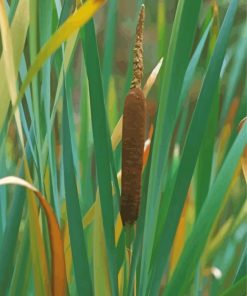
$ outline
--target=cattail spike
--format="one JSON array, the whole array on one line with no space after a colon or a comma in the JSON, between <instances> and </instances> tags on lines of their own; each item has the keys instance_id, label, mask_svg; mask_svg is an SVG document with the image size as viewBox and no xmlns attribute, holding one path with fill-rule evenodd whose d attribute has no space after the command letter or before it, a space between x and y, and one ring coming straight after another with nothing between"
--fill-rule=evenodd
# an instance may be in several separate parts
<instances>
[{"instance_id":1,"label":"cattail spike","mask_svg":"<svg viewBox=\"0 0 247 296\"><path fill-rule=\"evenodd\" d=\"M136 40L134 48L133 69L133 79L131 85L131 89L134 88L141 88L141 84L143 73L143 31L145 15L145 8L144 4L142 4L140 12L137 26L136 31Z\"/></svg>"},{"instance_id":2,"label":"cattail spike","mask_svg":"<svg viewBox=\"0 0 247 296\"><path fill-rule=\"evenodd\" d=\"M145 137L146 101L141 87L141 83L143 72L143 35L144 13L144 5L142 5L136 31L136 41L134 49L133 72L134 75L130 90L125 100L123 116L122 145L122 172L121 187L122 191L121 193L120 212L123 224L126 225L133 225L138 218L141 195L141 186L143 162L143 152Z\"/></svg>"}]
</instances>

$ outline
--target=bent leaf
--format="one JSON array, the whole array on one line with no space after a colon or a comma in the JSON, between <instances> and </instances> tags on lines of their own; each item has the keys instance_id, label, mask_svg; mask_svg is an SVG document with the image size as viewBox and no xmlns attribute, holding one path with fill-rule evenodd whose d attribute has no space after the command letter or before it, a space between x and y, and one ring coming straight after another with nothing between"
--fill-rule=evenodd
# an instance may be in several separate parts
<instances>
[{"instance_id":1,"label":"bent leaf","mask_svg":"<svg viewBox=\"0 0 247 296\"><path fill-rule=\"evenodd\" d=\"M47 219L49 231L51 252L52 256L52 295L66 295L66 285L67 287L66 277L65 262L63 248L63 244L61 235L57 221L53 211L51 207L42 194L32 185L26 181L20 178L13 176L11 176L0 179L0 185L7 185L9 184L22 186L34 192L44 210Z\"/></svg>"}]
</instances>

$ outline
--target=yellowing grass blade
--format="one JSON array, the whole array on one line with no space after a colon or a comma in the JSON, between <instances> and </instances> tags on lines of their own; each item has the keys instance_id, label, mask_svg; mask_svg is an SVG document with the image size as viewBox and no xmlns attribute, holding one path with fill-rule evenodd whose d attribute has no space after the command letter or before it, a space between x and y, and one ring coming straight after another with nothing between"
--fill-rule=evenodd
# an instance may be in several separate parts
<instances>
[{"instance_id":1,"label":"yellowing grass blade","mask_svg":"<svg viewBox=\"0 0 247 296\"><path fill-rule=\"evenodd\" d=\"M72 272L72 256L70 240L69 233L69 229L67 219L66 222L63 237L64 251L65 257L65 261L66 269L67 279L68 283L71 282Z\"/></svg>"},{"instance_id":2,"label":"yellowing grass blade","mask_svg":"<svg viewBox=\"0 0 247 296\"><path fill-rule=\"evenodd\" d=\"M90 20L90 19L102 6L105 2L105 0L88 0L85 4L80 7L76 12L67 19L64 23L51 37L43 47L40 51L36 58L34 62L31 66L23 83L21 87L18 99L22 98L27 87L29 85L33 78L41 68L44 63L48 57L52 55L61 45L64 42L72 35L81 27Z\"/></svg>"},{"instance_id":3,"label":"yellowing grass blade","mask_svg":"<svg viewBox=\"0 0 247 296\"><path fill-rule=\"evenodd\" d=\"M118 214L117 219L115 225L115 244L117 245L120 238L120 236L122 232L123 227L122 220L120 214Z\"/></svg>"},{"instance_id":4,"label":"yellowing grass blade","mask_svg":"<svg viewBox=\"0 0 247 296\"><path fill-rule=\"evenodd\" d=\"M123 117L121 116L113 131L111 139L112 143L112 147L114 151L115 150L117 146L120 142L122 138L122 129L123 121Z\"/></svg>"},{"instance_id":5,"label":"yellowing grass blade","mask_svg":"<svg viewBox=\"0 0 247 296\"><path fill-rule=\"evenodd\" d=\"M2 37L2 46L3 48L2 53L2 57L4 61L5 69L5 73L7 81L7 85L8 87L12 105L16 104L17 97L17 93L16 86L17 77L15 69L13 54L13 47L12 43L10 30L6 13L5 8L3 1L0 1L0 29ZM21 140L22 146L24 146L24 142L21 123L19 111L18 110L15 112L15 116L18 132Z\"/></svg>"},{"instance_id":6,"label":"yellowing grass blade","mask_svg":"<svg viewBox=\"0 0 247 296\"><path fill-rule=\"evenodd\" d=\"M226 146L227 148L227 143L229 140L233 127L233 122L236 116L237 111L240 103L239 98L236 97L233 101L229 109L224 127L223 127L219 137L218 147L218 151L217 155L218 155L217 163L217 167L220 167L221 164L225 154Z\"/></svg>"},{"instance_id":7,"label":"yellowing grass blade","mask_svg":"<svg viewBox=\"0 0 247 296\"><path fill-rule=\"evenodd\" d=\"M172 250L171 255L170 268L170 272L169 276L171 276L173 272L181 253L185 243L186 233L186 217L187 213L190 194L191 188L189 192L189 193L185 202L185 203L180 219L176 234Z\"/></svg>"},{"instance_id":8,"label":"yellowing grass blade","mask_svg":"<svg viewBox=\"0 0 247 296\"><path fill-rule=\"evenodd\" d=\"M143 161L143 169L146 165L148 160L151 144L152 137L154 128L153 129L153 125L150 126L150 127L148 139L145 142L144 148Z\"/></svg>"},{"instance_id":9,"label":"yellowing grass blade","mask_svg":"<svg viewBox=\"0 0 247 296\"><path fill-rule=\"evenodd\" d=\"M230 217L221 227L218 232L216 236L212 237L208 244L208 247L206 248L204 257L209 261L213 254L215 254L217 250L218 246L220 246L224 240L230 232L233 224L234 222L234 218L232 217Z\"/></svg>"},{"instance_id":10,"label":"yellowing grass blade","mask_svg":"<svg viewBox=\"0 0 247 296\"><path fill-rule=\"evenodd\" d=\"M145 85L143 89L144 96L147 97L153 85L154 84L159 73L163 62L163 58L161 58L158 63L153 70L147 80Z\"/></svg>"},{"instance_id":11,"label":"yellowing grass blade","mask_svg":"<svg viewBox=\"0 0 247 296\"><path fill-rule=\"evenodd\" d=\"M242 158L241 156L241 161L243 173L245 178L245 182L247 183L247 147L245 147L243 154Z\"/></svg>"},{"instance_id":12,"label":"yellowing grass blade","mask_svg":"<svg viewBox=\"0 0 247 296\"><path fill-rule=\"evenodd\" d=\"M49 231L51 249L52 259L52 295L66 295L67 284L66 280L65 259L64 261L63 244L62 239L58 224L54 213L50 205L38 190L38 189L26 181L20 178L12 176L11 176L0 179L0 185L5 185L10 184L22 186L27 188L35 194L44 210L47 219Z\"/></svg>"},{"instance_id":13,"label":"yellowing grass blade","mask_svg":"<svg viewBox=\"0 0 247 296\"><path fill-rule=\"evenodd\" d=\"M109 272L109 266L107 256L105 239L103 226L103 222L99 195L99 191L97 191L95 205L95 214L93 228L93 261L94 266L93 270L94 276L94 295L111 295L110 279Z\"/></svg>"},{"instance_id":14,"label":"yellowing grass blade","mask_svg":"<svg viewBox=\"0 0 247 296\"><path fill-rule=\"evenodd\" d=\"M95 215L95 202L90 208L85 215L83 219L83 227L86 228L91 224Z\"/></svg>"},{"instance_id":15,"label":"yellowing grass blade","mask_svg":"<svg viewBox=\"0 0 247 296\"><path fill-rule=\"evenodd\" d=\"M118 275L118 283L119 295L123 295L124 287L124 264L120 269Z\"/></svg>"},{"instance_id":16,"label":"yellowing grass blade","mask_svg":"<svg viewBox=\"0 0 247 296\"><path fill-rule=\"evenodd\" d=\"M117 103L117 99L115 83L113 76L111 76L109 82L109 86L107 100L107 111L110 130L111 131L112 131L118 119Z\"/></svg>"},{"instance_id":17,"label":"yellowing grass blade","mask_svg":"<svg viewBox=\"0 0 247 296\"><path fill-rule=\"evenodd\" d=\"M23 51L24 46L28 27L30 18L29 19L30 14L29 9L29 0L20 0L17 7L10 29L7 33L7 37L12 41L12 46L14 49L13 53L14 73L16 77L17 71L19 66L21 55ZM1 129L7 113L8 107L10 102L9 97L9 88L6 87L7 82L7 78L5 66L6 61L3 53L0 60L0 75L1 79L0 84L1 109L0 124L0 129ZM6 54L10 54L8 50ZM14 80L13 83L17 83ZM3 14L3 9L2 12Z\"/></svg>"},{"instance_id":18,"label":"yellowing grass blade","mask_svg":"<svg viewBox=\"0 0 247 296\"><path fill-rule=\"evenodd\" d=\"M29 233L30 243L30 249L32 264L34 283L34 285L37 296L47 295L50 296L51 294L51 281L49 276L48 265L48 260L47 255L45 249L45 243L43 238L39 220L39 210L36 202L34 199L34 191L28 191L27 194L28 203L27 212Z\"/></svg>"}]
</instances>

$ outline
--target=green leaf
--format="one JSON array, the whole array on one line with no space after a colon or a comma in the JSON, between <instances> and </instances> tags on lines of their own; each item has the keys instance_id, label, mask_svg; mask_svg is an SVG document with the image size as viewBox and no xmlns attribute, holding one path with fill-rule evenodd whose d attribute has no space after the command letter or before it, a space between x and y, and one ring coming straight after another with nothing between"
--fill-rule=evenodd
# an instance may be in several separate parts
<instances>
[{"instance_id":1,"label":"green leaf","mask_svg":"<svg viewBox=\"0 0 247 296\"><path fill-rule=\"evenodd\" d=\"M88 295L92 295L92 283L90 275L89 264L87 256L86 246L85 242L84 233L81 222L82 220L78 196L76 180L74 163L72 151L71 134L71 128L70 128L68 111L69 111L67 102L70 98L67 87L65 86L64 102L63 111L63 152L64 174L64 179L66 199L67 212L71 246L73 262L78 295L82 295L82 292Z\"/></svg>"},{"instance_id":2,"label":"green leaf","mask_svg":"<svg viewBox=\"0 0 247 296\"><path fill-rule=\"evenodd\" d=\"M170 43L168 52L167 61L163 77L160 101L155 129L153 148L152 151L149 184L148 188L146 213L143 242L143 251L141 265L140 284L140 295L145 295L147 291L148 276L155 232L154 229L157 222L158 213L160 202L161 186L163 182L165 170L167 166L167 160L170 141L175 124L175 119L177 112L177 106L184 76L188 63L193 41L199 13L201 1L196 0L190 1L180 0L178 5ZM159 273L156 278L158 284L163 274ZM156 294L157 287L151 292Z\"/></svg>"},{"instance_id":3,"label":"green leaf","mask_svg":"<svg viewBox=\"0 0 247 296\"><path fill-rule=\"evenodd\" d=\"M168 213L162 232L160 244L156 253L155 264L152 273L152 283L151 287L155 286L158 290L158 285L168 260L172 244L183 207L195 166L205 132L216 89L218 85L218 81L230 32L237 7L238 2L237 0L233 0L230 5L226 15L218 37L214 52L209 64L206 74L198 99L197 103L190 125L178 170L174 187L172 191Z\"/></svg>"},{"instance_id":4,"label":"green leaf","mask_svg":"<svg viewBox=\"0 0 247 296\"><path fill-rule=\"evenodd\" d=\"M221 168L215 181L210 190L196 222L192 230L192 232L186 244L178 263L173 275L169 282L165 291L165 296L174 295L184 295L190 281L195 270L201 255L206 245L209 234L216 219L226 194L231 182L247 141L246 135L247 131L247 126L246 124L235 141Z\"/></svg>"},{"instance_id":5,"label":"green leaf","mask_svg":"<svg viewBox=\"0 0 247 296\"><path fill-rule=\"evenodd\" d=\"M110 281L113 295L117 295L117 282L116 259L116 253L114 229L114 220L113 203L111 179L111 172L110 163L113 158L110 154L111 152L109 133L104 102L104 98L101 77L97 46L93 21L90 21L85 27L85 31L82 31L82 37L84 41L84 54L87 73L88 77L90 97L92 125L96 160L97 177L99 188L100 200L106 244L107 253L109 265Z\"/></svg>"},{"instance_id":6,"label":"green leaf","mask_svg":"<svg viewBox=\"0 0 247 296\"><path fill-rule=\"evenodd\" d=\"M102 70L103 84L103 88L105 96L106 98L108 95L108 93L110 78L112 71L113 60L114 56L115 42L116 21L117 13L117 7L118 1L114 0L108 2L108 11L106 24L106 28L104 40L104 50L103 65Z\"/></svg>"},{"instance_id":7,"label":"green leaf","mask_svg":"<svg viewBox=\"0 0 247 296\"><path fill-rule=\"evenodd\" d=\"M26 89L32 80L36 75L43 65L47 59L49 57L68 39L82 26L89 21L92 16L101 8L105 1L103 0L88 0L85 4L80 7L76 12L67 19L51 37L47 42L42 48L36 57L31 67L30 67L26 77L20 89L18 100L21 100L24 94Z\"/></svg>"},{"instance_id":8,"label":"green leaf","mask_svg":"<svg viewBox=\"0 0 247 296\"><path fill-rule=\"evenodd\" d=\"M185 74L181 91L179 99L179 101L177 109L177 113L179 113L183 104L184 100L187 98L189 90L192 84L199 61L207 39L209 33L212 26L212 20L211 20L201 38L200 42L199 42L197 47L191 59Z\"/></svg>"}]
</instances>

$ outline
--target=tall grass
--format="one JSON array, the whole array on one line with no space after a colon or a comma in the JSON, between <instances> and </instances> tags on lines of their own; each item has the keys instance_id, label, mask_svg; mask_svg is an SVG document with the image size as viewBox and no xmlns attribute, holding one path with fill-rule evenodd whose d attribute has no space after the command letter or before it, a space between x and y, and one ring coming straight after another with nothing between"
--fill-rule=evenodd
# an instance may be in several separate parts
<instances>
[{"instance_id":1,"label":"tall grass","mask_svg":"<svg viewBox=\"0 0 247 296\"><path fill-rule=\"evenodd\" d=\"M135 38L135 26L142 1L114 1L88 0L83 4L79 1L0 0L0 259L0 295L240 295L246 294L246 235L247 124L243 120L240 128L239 123L246 115L247 106L246 63L247 40L246 7L244 1L207 1L194 0L164 1L146 1L146 18L144 32L144 61L145 69L143 86L149 112L146 122L146 145L144 151L140 213L132 233L122 225L119 208L120 200L122 117L124 99L127 95L132 77L132 50ZM145 81L162 56L163 60L162 68L157 67L145 87Z\"/></svg>"}]
</instances>

